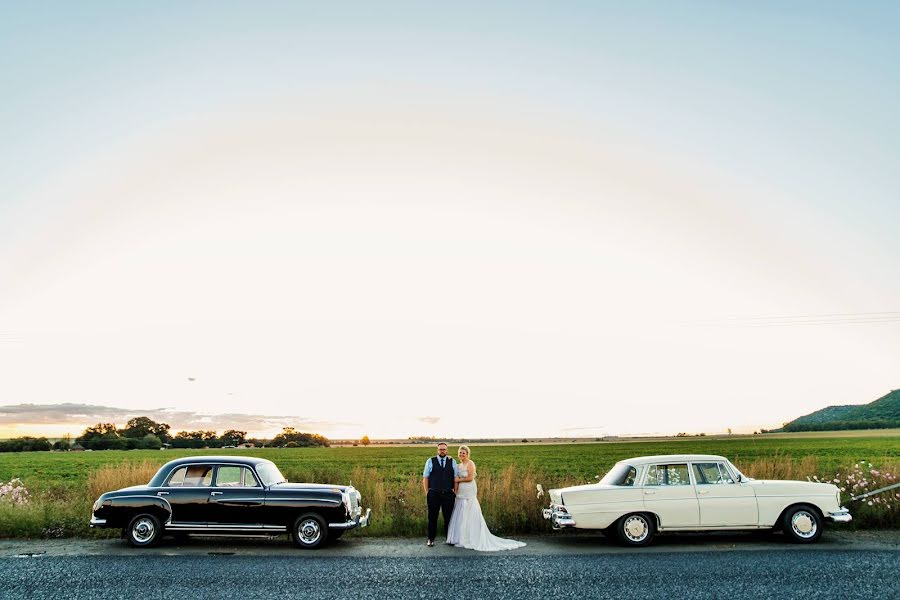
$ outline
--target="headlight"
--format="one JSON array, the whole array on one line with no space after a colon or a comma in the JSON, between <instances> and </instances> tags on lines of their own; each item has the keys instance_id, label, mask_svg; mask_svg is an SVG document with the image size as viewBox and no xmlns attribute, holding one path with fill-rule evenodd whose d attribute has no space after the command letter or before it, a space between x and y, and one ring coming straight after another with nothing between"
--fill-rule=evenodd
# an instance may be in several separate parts
<instances>
[{"instance_id":1,"label":"headlight","mask_svg":"<svg viewBox=\"0 0 900 600\"><path fill-rule=\"evenodd\" d=\"M102 504L102 499L98 498L93 505L92 510L92 512L95 512L101 508Z\"/></svg>"}]
</instances>

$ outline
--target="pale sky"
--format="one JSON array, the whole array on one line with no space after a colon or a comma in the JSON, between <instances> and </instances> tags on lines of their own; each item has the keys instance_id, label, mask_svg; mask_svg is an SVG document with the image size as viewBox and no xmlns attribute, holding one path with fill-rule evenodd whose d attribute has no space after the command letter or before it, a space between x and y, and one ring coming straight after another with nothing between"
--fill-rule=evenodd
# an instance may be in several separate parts
<instances>
[{"instance_id":1,"label":"pale sky","mask_svg":"<svg viewBox=\"0 0 900 600\"><path fill-rule=\"evenodd\" d=\"M827 405L867 403L900 386L900 110L900 12L893 3L756 3L734 7L716 3L453 3L149 3L0 3L0 437L80 431L107 413L122 426L129 414L166 415L192 429L205 422L226 429L214 415L236 415L231 426L264 435L291 424L332 437L607 435L767 429ZM96 407L60 411L58 404Z\"/></svg>"}]
</instances>

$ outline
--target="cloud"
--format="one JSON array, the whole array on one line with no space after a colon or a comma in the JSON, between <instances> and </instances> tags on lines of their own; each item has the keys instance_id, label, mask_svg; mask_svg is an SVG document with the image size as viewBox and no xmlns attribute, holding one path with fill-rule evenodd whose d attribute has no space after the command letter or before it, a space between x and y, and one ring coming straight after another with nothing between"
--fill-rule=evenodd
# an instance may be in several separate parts
<instances>
[{"instance_id":1,"label":"cloud","mask_svg":"<svg viewBox=\"0 0 900 600\"><path fill-rule=\"evenodd\" d=\"M441 420L441 417L431 416L427 416L423 417L419 417L417 421L423 422L427 424L433 425L437 423Z\"/></svg>"},{"instance_id":2,"label":"cloud","mask_svg":"<svg viewBox=\"0 0 900 600\"><path fill-rule=\"evenodd\" d=\"M114 423L122 427L131 418L145 416L155 421L168 423L173 431L186 430L215 430L238 429L250 432L266 432L277 431L286 426L290 426L302 431L327 432L338 427L359 425L355 423L328 421L319 421L291 415L266 415L235 413L209 414L190 411L181 411L171 408L141 409L130 409L98 405L64 403L49 405L24 404L0 406L0 425L56 425L69 424L87 427L99 423Z\"/></svg>"},{"instance_id":3,"label":"cloud","mask_svg":"<svg viewBox=\"0 0 900 600\"><path fill-rule=\"evenodd\" d=\"M586 426L582 427L571 427L563 428L559 431L570 433L579 432L601 432L605 431L606 427L604 426Z\"/></svg>"}]
</instances>

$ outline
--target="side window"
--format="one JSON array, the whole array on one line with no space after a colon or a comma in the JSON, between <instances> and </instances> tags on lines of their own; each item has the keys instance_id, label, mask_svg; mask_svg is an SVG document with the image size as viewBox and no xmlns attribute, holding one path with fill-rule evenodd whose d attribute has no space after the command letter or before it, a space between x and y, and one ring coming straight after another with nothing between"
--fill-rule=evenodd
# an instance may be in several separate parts
<instances>
[{"instance_id":1,"label":"side window","mask_svg":"<svg viewBox=\"0 0 900 600\"><path fill-rule=\"evenodd\" d=\"M241 466L219 466L217 470L216 481L216 487L236 487L241 485Z\"/></svg>"},{"instance_id":2,"label":"side window","mask_svg":"<svg viewBox=\"0 0 900 600\"><path fill-rule=\"evenodd\" d=\"M735 483L724 463L717 463L719 470L720 474L720 478L719 483L724 484L731 484Z\"/></svg>"},{"instance_id":3,"label":"side window","mask_svg":"<svg viewBox=\"0 0 900 600\"><path fill-rule=\"evenodd\" d=\"M216 483L216 487L256 487L257 483L253 474L248 468L239 466L221 466L217 468Z\"/></svg>"},{"instance_id":4,"label":"side window","mask_svg":"<svg viewBox=\"0 0 900 600\"><path fill-rule=\"evenodd\" d=\"M183 486L187 467L180 467L170 477L167 486L174 486L178 487Z\"/></svg>"},{"instance_id":5,"label":"side window","mask_svg":"<svg viewBox=\"0 0 900 600\"><path fill-rule=\"evenodd\" d=\"M664 465L651 465L648 470L645 485L652 486L673 486L690 485L689 473L687 464L666 464Z\"/></svg>"},{"instance_id":6,"label":"side window","mask_svg":"<svg viewBox=\"0 0 900 600\"><path fill-rule=\"evenodd\" d=\"M192 465L187 467L183 485L185 487L207 487L211 486L213 468L208 465Z\"/></svg>"},{"instance_id":7,"label":"side window","mask_svg":"<svg viewBox=\"0 0 900 600\"><path fill-rule=\"evenodd\" d=\"M734 483L723 463L694 463L693 465L695 478L698 485L704 485L727 484Z\"/></svg>"},{"instance_id":8,"label":"side window","mask_svg":"<svg viewBox=\"0 0 900 600\"><path fill-rule=\"evenodd\" d=\"M243 476L243 480L242 485L246 487L259 487L259 483L257 482L256 478L253 473L249 468L243 468L242 471Z\"/></svg>"}]
</instances>

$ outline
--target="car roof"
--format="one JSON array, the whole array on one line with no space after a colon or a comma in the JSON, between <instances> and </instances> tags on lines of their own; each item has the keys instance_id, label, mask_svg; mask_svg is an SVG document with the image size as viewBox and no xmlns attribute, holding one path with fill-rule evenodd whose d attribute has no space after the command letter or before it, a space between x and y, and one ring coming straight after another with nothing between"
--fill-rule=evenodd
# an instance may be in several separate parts
<instances>
[{"instance_id":1,"label":"car roof","mask_svg":"<svg viewBox=\"0 0 900 600\"><path fill-rule=\"evenodd\" d=\"M207 463L224 464L257 465L264 463L271 463L272 461L263 458L248 456L227 456L205 455L196 455L175 459L165 464L164 467L174 467L184 464Z\"/></svg>"},{"instance_id":2,"label":"car roof","mask_svg":"<svg viewBox=\"0 0 900 600\"><path fill-rule=\"evenodd\" d=\"M671 455L660 455L637 457L621 460L620 462L636 465L682 462L715 461L728 461L725 457L717 455L695 454L675 454Z\"/></svg>"}]
</instances>

